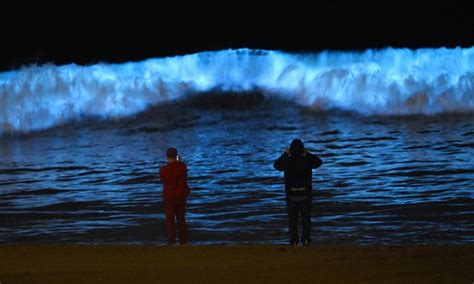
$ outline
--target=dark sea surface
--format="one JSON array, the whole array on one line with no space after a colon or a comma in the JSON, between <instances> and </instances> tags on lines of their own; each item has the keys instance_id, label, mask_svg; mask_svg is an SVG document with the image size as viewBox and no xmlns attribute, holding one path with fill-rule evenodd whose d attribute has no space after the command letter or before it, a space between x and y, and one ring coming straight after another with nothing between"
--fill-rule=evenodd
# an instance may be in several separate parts
<instances>
[{"instance_id":1,"label":"dark sea surface","mask_svg":"<svg viewBox=\"0 0 474 284\"><path fill-rule=\"evenodd\" d=\"M176 147L187 164L192 193L189 197L187 216L192 244L286 243L288 238L283 176L273 168L273 162L294 138L300 138L311 151L320 156L324 163L313 175L312 239L314 243L374 244L425 243L474 243L474 115L455 114L387 116L362 116L347 112L325 111L299 106L289 101L266 97L258 93L244 94L214 94L210 93L174 103L163 104L133 117L109 121L92 119L28 134L7 134L0 137L0 243L96 243L165 244L165 233L161 183L157 175L159 166L165 163L165 149L171 146Z\"/></svg>"}]
</instances>

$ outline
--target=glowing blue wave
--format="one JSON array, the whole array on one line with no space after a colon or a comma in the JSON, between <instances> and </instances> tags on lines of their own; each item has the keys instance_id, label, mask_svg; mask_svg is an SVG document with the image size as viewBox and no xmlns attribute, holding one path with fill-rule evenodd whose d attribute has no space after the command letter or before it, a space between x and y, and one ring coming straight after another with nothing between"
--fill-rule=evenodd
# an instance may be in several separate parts
<instances>
[{"instance_id":1,"label":"glowing blue wave","mask_svg":"<svg viewBox=\"0 0 474 284\"><path fill-rule=\"evenodd\" d=\"M474 47L466 49L421 49L417 50L401 49L368 50L364 52L325 52L313 54L291 54L281 52L243 49L201 53L183 56L147 60L142 62L119 64L98 64L90 66L79 66L74 64L63 66L50 65L26 67L15 71L0 73L0 134L6 132L25 132L52 127L85 117L118 118L136 114L153 105L183 97L190 93L203 92L215 89L238 91L262 90L270 96L279 96L316 110L340 109L370 115L433 114L447 112L472 112L474 108Z\"/></svg>"}]
</instances>

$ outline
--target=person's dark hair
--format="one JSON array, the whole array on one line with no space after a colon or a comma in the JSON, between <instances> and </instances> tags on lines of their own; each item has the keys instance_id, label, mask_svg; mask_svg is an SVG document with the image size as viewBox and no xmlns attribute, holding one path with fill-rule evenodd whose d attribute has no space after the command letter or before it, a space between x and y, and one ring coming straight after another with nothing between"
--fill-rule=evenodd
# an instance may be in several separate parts
<instances>
[{"instance_id":1,"label":"person's dark hair","mask_svg":"<svg viewBox=\"0 0 474 284\"><path fill-rule=\"evenodd\" d=\"M291 142L290 147L290 154L293 156L302 156L304 153L304 146L303 142L299 139L295 139Z\"/></svg>"},{"instance_id":2,"label":"person's dark hair","mask_svg":"<svg viewBox=\"0 0 474 284\"><path fill-rule=\"evenodd\" d=\"M178 152L176 148L168 148L166 152L166 156L169 158L176 158L178 154Z\"/></svg>"}]
</instances>

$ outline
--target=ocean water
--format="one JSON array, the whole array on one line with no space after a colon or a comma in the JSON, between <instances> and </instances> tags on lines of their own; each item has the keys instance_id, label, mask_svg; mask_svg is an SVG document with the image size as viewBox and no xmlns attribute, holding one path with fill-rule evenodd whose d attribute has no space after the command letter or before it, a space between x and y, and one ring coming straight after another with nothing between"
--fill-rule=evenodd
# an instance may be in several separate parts
<instances>
[{"instance_id":1,"label":"ocean water","mask_svg":"<svg viewBox=\"0 0 474 284\"><path fill-rule=\"evenodd\" d=\"M103 64L88 66L33 66L0 74L0 243L166 243L160 181L157 174L168 146L176 147L187 164L192 192L188 201L187 219L192 243L286 243L288 238L286 208L282 173L273 169L273 162L294 138L300 138L311 151L320 156L324 164L313 173L314 185L312 240L316 243L396 244L401 243L474 243L474 96L473 49L404 50L387 49L357 53L287 54L273 51L231 50L117 65Z\"/></svg>"}]
</instances>

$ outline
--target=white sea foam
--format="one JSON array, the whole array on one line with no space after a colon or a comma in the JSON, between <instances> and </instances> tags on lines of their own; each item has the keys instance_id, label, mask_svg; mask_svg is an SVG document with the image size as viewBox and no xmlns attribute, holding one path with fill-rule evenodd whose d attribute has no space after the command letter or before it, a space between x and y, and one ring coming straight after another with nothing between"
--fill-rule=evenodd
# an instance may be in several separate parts
<instances>
[{"instance_id":1,"label":"white sea foam","mask_svg":"<svg viewBox=\"0 0 474 284\"><path fill-rule=\"evenodd\" d=\"M356 112L365 115L385 115L434 114L448 112L474 112L474 48L458 48L420 49L416 50L387 48L382 50L367 50L363 52L325 52L309 54L286 53L277 51L251 50L246 49L205 52L182 56L146 60L141 62L118 64L98 64L90 66L79 66L74 64L62 66L49 65L24 67L19 70L0 73L0 133L11 132L26 132L48 128L86 117L96 117L102 119L126 117L146 110L150 106L181 98L191 93L205 92L210 90L231 91L250 91L257 89L273 96L279 96L318 111L336 109Z\"/></svg>"}]
</instances>

